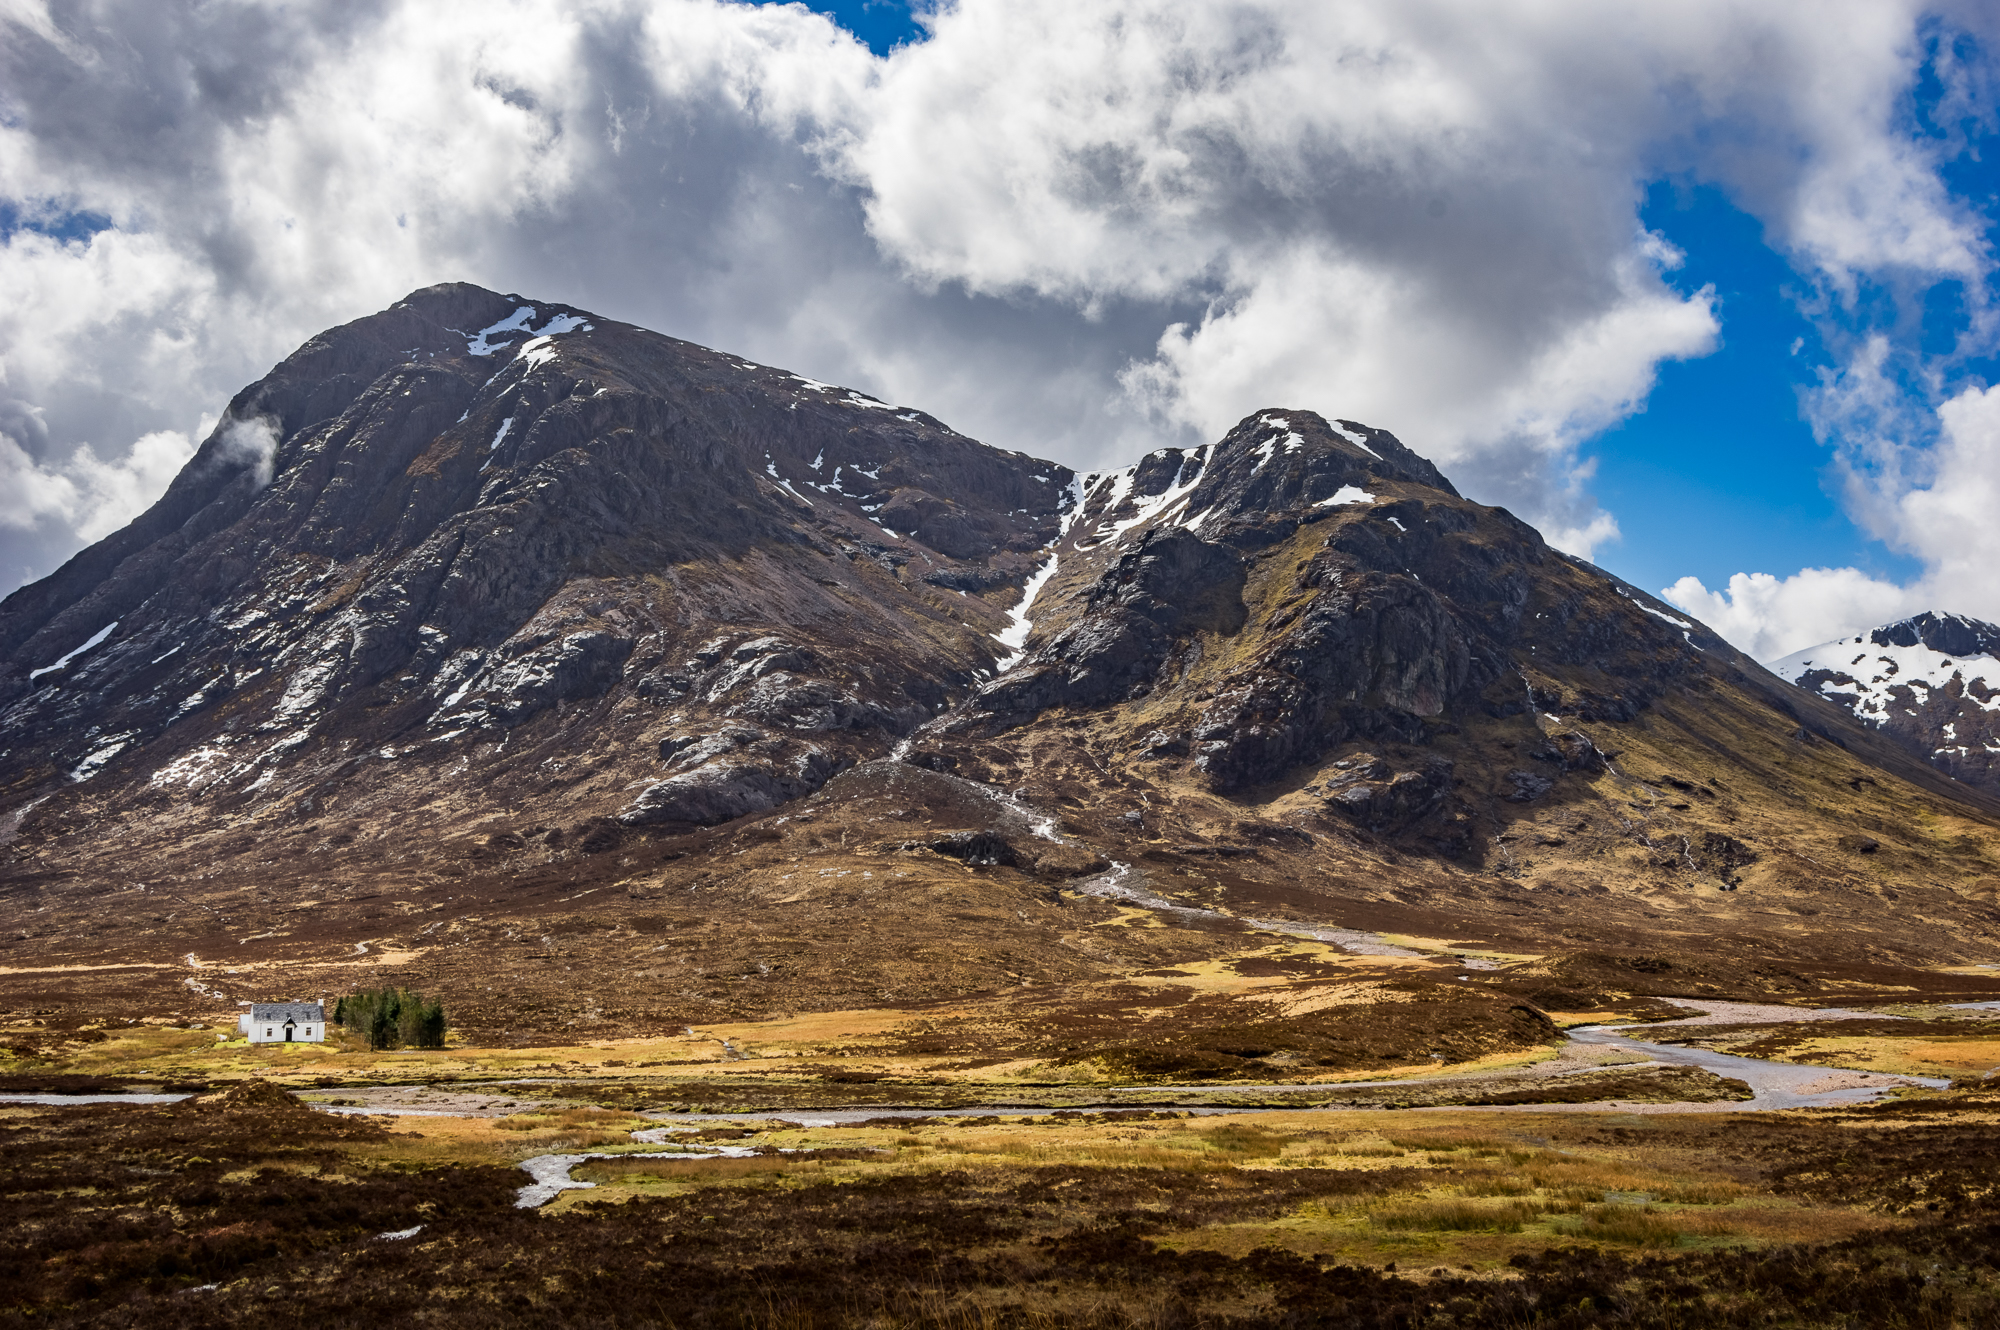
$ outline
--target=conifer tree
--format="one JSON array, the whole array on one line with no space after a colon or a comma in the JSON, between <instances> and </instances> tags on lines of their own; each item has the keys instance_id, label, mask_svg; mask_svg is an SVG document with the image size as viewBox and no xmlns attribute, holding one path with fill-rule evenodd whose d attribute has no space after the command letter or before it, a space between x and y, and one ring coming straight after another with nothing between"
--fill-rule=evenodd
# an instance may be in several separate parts
<instances>
[{"instance_id":1,"label":"conifer tree","mask_svg":"<svg viewBox=\"0 0 2000 1330\"><path fill-rule=\"evenodd\" d=\"M343 998L335 1005L334 1023L366 1039L370 1050L392 1049L397 1047L442 1048L448 1025L442 1002L427 999L418 991L387 987L359 992Z\"/></svg>"}]
</instances>

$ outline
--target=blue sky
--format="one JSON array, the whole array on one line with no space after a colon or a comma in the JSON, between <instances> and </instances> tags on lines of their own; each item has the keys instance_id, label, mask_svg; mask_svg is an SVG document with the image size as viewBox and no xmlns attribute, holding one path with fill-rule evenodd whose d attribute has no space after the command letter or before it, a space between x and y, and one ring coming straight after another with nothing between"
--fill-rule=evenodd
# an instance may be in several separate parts
<instances>
[{"instance_id":1,"label":"blue sky","mask_svg":"<svg viewBox=\"0 0 2000 1330\"><path fill-rule=\"evenodd\" d=\"M1588 442L1584 454L1597 462L1595 493L1618 515L1623 538L1600 551L1600 562L1636 583L1657 589L1690 574L1715 588L1744 570L1784 575L1801 567L1852 568L1882 581L1921 587L1926 569L1906 537L1863 529L1844 500L1842 467L1867 440L1842 436L1845 423L1864 433L1868 421L1826 421L1816 434L1808 403L1859 342L1872 334L1885 336L1892 348L1887 370L1902 396L1887 430L1921 447L1937 443L1936 422L1924 413L1944 400L2000 382L1992 330L1980 324L1982 297L1959 278L1892 268L1847 295L1829 289L1718 187L1678 178L1652 182L1639 215L1687 256L1670 280L1684 292L1711 284L1719 297L1720 345L1709 357L1664 363L1645 410ZM1990 257L2000 234L2000 145L1991 102L1949 107L1938 57L1976 67L1987 54L1966 34L1942 38L1930 29L1931 55L1900 111L1909 139L1929 146L1954 202L1978 219Z\"/></svg>"},{"instance_id":2,"label":"blue sky","mask_svg":"<svg viewBox=\"0 0 2000 1330\"><path fill-rule=\"evenodd\" d=\"M859 38L877 55L887 55L893 47L921 40L924 34L911 6L898 0L842 0L842 3L817 3L807 5L811 10L828 16Z\"/></svg>"},{"instance_id":3,"label":"blue sky","mask_svg":"<svg viewBox=\"0 0 2000 1330\"><path fill-rule=\"evenodd\" d=\"M1670 277L1687 294L1711 284L1718 296L1719 346L1708 356L1664 363L1643 411L1588 441L1583 454L1597 462L1594 491L1619 520L1622 538L1599 550L1599 563L1638 585L1656 589L1691 574L1714 587L1740 571L1787 573L1801 566L1855 566L1882 577L1905 578L1920 571L1917 561L1891 551L1859 529L1846 513L1828 471L1832 458L1803 415L1803 398L1828 362L1818 326L1801 311L1808 285L1766 244L1761 224L1731 204L1719 188L1661 182L1648 189L1642 219L1686 254L1685 264Z\"/></svg>"}]
</instances>

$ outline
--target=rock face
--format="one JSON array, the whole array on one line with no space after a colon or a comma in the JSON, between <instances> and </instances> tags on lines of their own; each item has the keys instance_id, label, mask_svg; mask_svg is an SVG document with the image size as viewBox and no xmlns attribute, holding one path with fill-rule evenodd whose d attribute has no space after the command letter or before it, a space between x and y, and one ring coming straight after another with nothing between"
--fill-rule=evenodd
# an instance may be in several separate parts
<instances>
[{"instance_id":1,"label":"rock face","mask_svg":"<svg viewBox=\"0 0 2000 1330\"><path fill-rule=\"evenodd\" d=\"M1853 712L1855 716L1964 783L1991 793L2000 793L2000 627L1956 614L1926 613L1789 655L1771 666L1775 673Z\"/></svg>"},{"instance_id":2,"label":"rock face","mask_svg":"<svg viewBox=\"0 0 2000 1330\"><path fill-rule=\"evenodd\" d=\"M558 305L449 285L313 339L232 402L223 423L151 512L0 605L0 798L11 804L53 793L100 794L119 810L151 800L265 804L404 786L416 813L428 775L446 766L499 799L656 822L710 823L762 810L816 788L836 769L879 754L995 666L1006 605L1059 525L1073 476L1063 468L971 442L926 415ZM580 754L618 766L614 797L566 798Z\"/></svg>"},{"instance_id":3,"label":"rock face","mask_svg":"<svg viewBox=\"0 0 2000 1330\"><path fill-rule=\"evenodd\" d=\"M846 1007L1151 975L1260 920L1352 940L1358 927L1539 955L1557 944L1792 953L1804 940L1845 962L1987 956L2000 932L2000 803L1958 785L1817 691L1791 687L1664 603L1550 547L1512 514L1465 500L1436 468L1382 430L1289 407L1255 412L1214 443L1087 475L968 440L927 415L562 306L452 285L315 338L241 395L166 496L139 520L0 604L0 945L19 984L147 966L145 983L207 995L246 957L354 968L416 957L505 1031L539 990L545 1029L641 1010L666 1029L728 1013ZM1967 719L1993 691L1955 652L1994 630L1937 620L1868 648L1956 661ZM1160 931L1119 924L1134 909L1169 921Z\"/></svg>"},{"instance_id":4,"label":"rock face","mask_svg":"<svg viewBox=\"0 0 2000 1330\"><path fill-rule=\"evenodd\" d=\"M1301 410L1268 410L1246 419L1214 446L1157 452L1132 468L1083 476L1080 501L1051 552L1057 567L1033 605L1025 659L915 736L918 759L949 766L966 740L997 738L1050 714L1113 707L1135 719L1128 745L1140 762L1174 763L1218 795L1249 796L1340 757L1303 786L1340 818L1375 831L1423 828L1435 847L1463 853L1473 806L1458 793L1474 783L1513 803L1534 803L1570 772L1604 771L1604 757L1579 723L1631 720L1664 691L1753 666L1715 636L1633 588L1558 552L1507 512L1467 502L1432 466L1385 432ZM1525 717L1537 728L1536 767L1462 772L1436 745L1471 717Z\"/></svg>"}]
</instances>

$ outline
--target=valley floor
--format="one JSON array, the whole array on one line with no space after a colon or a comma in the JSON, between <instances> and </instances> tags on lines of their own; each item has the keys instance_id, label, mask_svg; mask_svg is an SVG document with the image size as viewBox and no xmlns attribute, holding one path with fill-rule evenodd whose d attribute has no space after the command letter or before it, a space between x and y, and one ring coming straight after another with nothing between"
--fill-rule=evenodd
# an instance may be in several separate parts
<instances>
[{"instance_id":1,"label":"valley floor","mask_svg":"<svg viewBox=\"0 0 2000 1330\"><path fill-rule=\"evenodd\" d=\"M1038 1326L1981 1326L2000 1320L2000 1090L1981 1078L2000 1057L2000 1030L1981 1009L1816 1010L1714 1002L1702 1014L1461 1065L1257 1084L1200 1085L1047 1075L1049 1065L868 1054L857 1041L898 1014L849 1012L687 1036L546 1048L373 1053L347 1045L254 1049L206 1031L137 1025L0 1080L0 1122L0 1325ZM1755 1111L1786 1087L1823 1107ZM137 1089L175 1101L84 1101Z\"/></svg>"}]
</instances>

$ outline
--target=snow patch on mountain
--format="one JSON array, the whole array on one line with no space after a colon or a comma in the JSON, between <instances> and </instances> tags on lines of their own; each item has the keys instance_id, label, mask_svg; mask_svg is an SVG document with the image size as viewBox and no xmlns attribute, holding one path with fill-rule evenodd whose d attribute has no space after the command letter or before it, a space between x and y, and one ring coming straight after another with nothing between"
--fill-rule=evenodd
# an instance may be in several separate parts
<instances>
[{"instance_id":1,"label":"snow patch on mountain","mask_svg":"<svg viewBox=\"0 0 2000 1330\"><path fill-rule=\"evenodd\" d=\"M1254 451L1258 459L1252 474L1261 470L1272 458L1281 444L1286 454L1298 452L1305 442L1297 433L1291 430L1288 417L1260 416L1259 423L1273 430L1273 434L1255 446Z\"/></svg>"},{"instance_id":2,"label":"snow patch on mountain","mask_svg":"<svg viewBox=\"0 0 2000 1330\"><path fill-rule=\"evenodd\" d=\"M344 656L328 656L301 667L292 673L274 711L271 724L284 725L312 710L322 699L335 675L345 662Z\"/></svg>"},{"instance_id":3,"label":"snow patch on mountain","mask_svg":"<svg viewBox=\"0 0 2000 1330\"><path fill-rule=\"evenodd\" d=\"M1642 611L1654 617L1684 630L1691 630L1693 625L1688 621L1645 605L1634 602Z\"/></svg>"},{"instance_id":4,"label":"snow patch on mountain","mask_svg":"<svg viewBox=\"0 0 2000 1330\"><path fill-rule=\"evenodd\" d=\"M1337 422L1330 425L1331 430L1346 440L1378 460L1382 460L1379 453L1370 447L1364 436Z\"/></svg>"},{"instance_id":5,"label":"snow patch on mountain","mask_svg":"<svg viewBox=\"0 0 2000 1330\"><path fill-rule=\"evenodd\" d=\"M766 474L780 487L793 497L810 507L811 501L794 489L789 481L784 478L777 470L772 455L766 452Z\"/></svg>"},{"instance_id":6,"label":"snow patch on mountain","mask_svg":"<svg viewBox=\"0 0 2000 1330\"><path fill-rule=\"evenodd\" d=\"M494 336L525 331L536 315L535 306L522 306L517 308L507 318L482 329L468 341L467 348L470 354L481 357L489 356L511 344L511 341L491 342Z\"/></svg>"},{"instance_id":7,"label":"snow patch on mountain","mask_svg":"<svg viewBox=\"0 0 2000 1330\"><path fill-rule=\"evenodd\" d=\"M1039 593L1057 571L1058 556L1052 552L1046 562L1038 568L1025 584L1022 597L1010 613L1010 623L1000 632L992 636L1009 649L1010 654L997 663L996 672L1002 675L1019 663L1025 656L1025 643L1033 627L1030 611Z\"/></svg>"},{"instance_id":8,"label":"snow patch on mountain","mask_svg":"<svg viewBox=\"0 0 2000 1330\"><path fill-rule=\"evenodd\" d=\"M1131 495L1138 471L1136 466L1113 471L1087 473L1082 479L1082 492L1086 499L1096 499L1099 486L1108 480L1110 485L1098 510L1107 518L1092 531L1088 545L1079 540L1071 548L1083 549L1121 538L1128 531L1158 517L1176 525L1188 525L1184 506L1205 472L1213 445L1205 445L1184 454L1173 479L1160 494L1132 499L1132 516L1121 520L1114 517ZM1159 450L1152 457L1171 456L1170 450Z\"/></svg>"},{"instance_id":9,"label":"snow patch on mountain","mask_svg":"<svg viewBox=\"0 0 2000 1330\"><path fill-rule=\"evenodd\" d=\"M1637 608L1647 614L1682 630L1692 630L1694 624L1689 621L1647 605L1639 601L1628 592L1620 587L1619 594L1632 603Z\"/></svg>"},{"instance_id":10,"label":"snow patch on mountain","mask_svg":"<svg viewBox=\"0 0 2000 1330\"><path fill-rule=\"evenodd\" d=\"M523 363L531 368L537 368L554 360L557 354L553 338L549 336L537 336L522 344L515 363Z\"/></svg>"},{"instance_id":11,"label":"snow patch on mountain","mask_svg":"<svg viewBox=\"0 0 2000 1330\"><path fill-rule=\"evenodd\" d=\"M28 677L31 681L43 675L63 669L74 659L103 643L117 627L118 621L114 620L77 647L68 652L49 665L30 671Z\"/></svg>"},{"instance_id":12,"label":"snow patch on mountain","mask_svg":"<svg viewBox=\"0 0 2000 1330\"><path fill-rule=\"evenodd\" d=\"M480 330L467 343L468 353L484 358L512 345L511 340L495 341L491 339L518 333L529 333L530 340L522 344L521 351L530 366L541 364L554 356L553 346L546 340L568 332L591 330L592 326L584 317L572 314L553 315L539 330L531 326L537 314L536 306L526 305L516 308L508 317Z\"/></svg>"},{"instance_id":13,"label":"snow patch on mountain","mask_svg":"<svg viewBox=\"0 0 2000 1330\"><path fill-rule=\"evenodd\" d=\"M228 749L218 744L211 744L196 748L166 763L153 772L148 783L155 787L182 786L193 792L220 778L220 768L231 759Z\"/></svg>"},{"instance_id":14,"label":"snow patch on mountain","mask_svg":"<svg viewBox=\"0 0 2000 1330\"><path fill-rule=\"evenodd\" d=\"M1011 651L996 664L993 678L1005 674L1026 658L1025 643L1033 628L1031 610L1039 594L1057 572L1062 541L1084 509L1084 498L1090 486L1101 473L1077 476L1065 493L1058 532L1047 547L1049 559L1033 573L1024 587L1022 598L1010 613L1009 625L993 637Z\"/></svg>"},{"instance_id":15,"label":"snow patch on mountain","mask_svg":"<svg viewBox=\"0 0 2000 1330\"><path fill-rule=\"evenodd\" d=\"M129 732L113 736L99 743L69 774L73 781L82 782L91 778L113 758L127 747L135 736Z\"/></svg>"},{"instance_id":16,"label":"snow patch on mountain","mask_svg":"<svg viewBox=\"0 0 2000 1330\"><path fill-rule=\"evenodd\" d=\"M1983 652L1955 655L1918 642L1909 645L1874 640L1885 635L1885 629L1804 649L1770 664L1773 672L1795 684L1813 675L1807 686L1878 726L1897 713L1916 715L1906 700L1895 697L1898 686L1907 686L1918 704L1928 703L1933 696L1956 692L1981 711L2000 712L2000 660Z\"/></svg>"}]
</instances>

